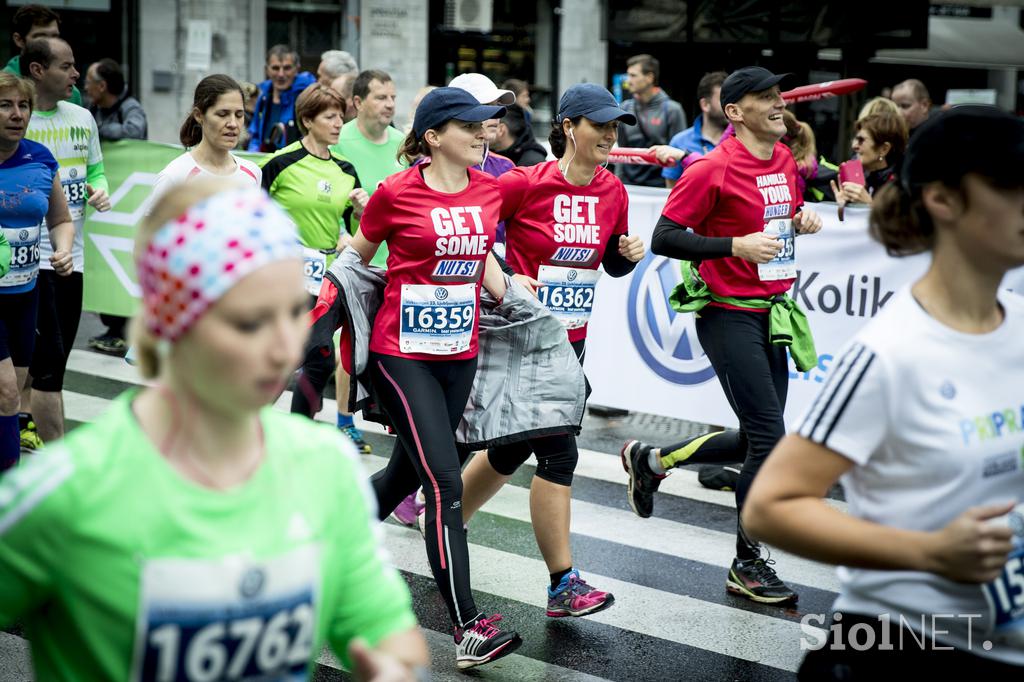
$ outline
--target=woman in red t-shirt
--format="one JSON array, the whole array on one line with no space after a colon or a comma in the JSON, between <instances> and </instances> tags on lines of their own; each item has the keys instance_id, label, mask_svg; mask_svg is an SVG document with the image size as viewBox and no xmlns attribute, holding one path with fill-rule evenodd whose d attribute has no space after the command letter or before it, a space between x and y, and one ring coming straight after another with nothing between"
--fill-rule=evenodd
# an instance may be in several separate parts
<instances>
[{"instance_id":1,"label":"woman in red t-shirt","mask_svg":"<svg viewBox=\"0 0 1024 682\"><path fill-rule=\"evenodd\" d=\"M386 518L402 500L422 485L426 500L426 548L431 568L453 622L458 668L467 668L487 663L514 651L522 643L517 633L496 628L497 614L486 619L476 607L470 587L468 547L461 509L463 456L457 451L454 433L465 408L476 372L480 286L500 300L505 294L504 275L491 253L501 204L496 178L470 168L481 162L486 138L481 122L504 115L504 107L480 105L466 90L440 87L424 97L416 111L413 129L401 150L410 162L422 154L432 160L387 178L371 197L351 245L368 264L383 241L389 246L387 285L370 337L369 374L379 402L394 426L398 439L387 467L372 477L381 519Z\"/></svg>"},{"instance_id":2,"label":"woman in red t-shirt","mask_svg":"<svg viewBox=\"0 0 1024 682\"><path fill-rule=\"evenodd\" d=\"M603 167L616 140L618 122L636 123L633 115L621 109L608 91L595 84L580 84L568 89L561 98L558 116L549 140L557 160L512 170L499 178L502 196L501 217L506 223L506 260L517 273L539 280L538 297L567 328L568 337L582 363L586 334L600 265L613 278L629 274L645 253L640 237L628 235L628 196L621 180ZM463 516L467 521L533 453L538 459L537 471L531 485L531 516L538 545L550 572L547 616L584 616L612 605L613 595L590 587L573 567L570 543L570 514L571 484L578 457L575 435L561 434L491 448L485 457L475 457L464 472Z\"/></svg>"}]
</instances>

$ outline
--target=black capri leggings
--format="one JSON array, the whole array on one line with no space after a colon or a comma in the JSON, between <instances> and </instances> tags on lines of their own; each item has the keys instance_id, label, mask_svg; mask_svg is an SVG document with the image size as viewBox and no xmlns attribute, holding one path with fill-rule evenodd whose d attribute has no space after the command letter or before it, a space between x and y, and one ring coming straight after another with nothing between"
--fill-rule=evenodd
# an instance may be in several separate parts
<instances>
[{"instance_id":1,"label":"black capri leggings","mask_svg":"<svg viewBox=\"0 0 1024 682\"><path fill-rule=\"evenodd\" d=\"M32 389L47 392L61 392L67 365L77 333L81 317L83 301L83 273L74 272L67 276L60 276L51 270L40 270L38 279L39 299L36 342L30 366Z\"/></svg>"},{"instance_id":2,"label":"black capri leggings","mask_svg":"<svg viewBox=\"0 0 1024 682\"><path fill-rule=\"evenodd\" d=\"M769 314L735 310L707 305L696 319L696 329L700 343L715 370L730 405L737 416L740 427L738 437L747 441L747 451L736 490L737 509L741 510L756 473L785 432L783 416L789 381L786 347L774 345L769 341Z\"/></svg>"},{"instance_id":3,"label":"black capri leggings","mask_svg":"<svg viewBox=\"0 0 1024 682\"><path fill-rule=\"evenodd\" d=\"M489 448L487 452L488 460L492 468L502 475L511 476L534 453L538 461L536 475L544 480L563 486L571 486L574 472L578 462L578 450L575 436L571 434L559 434L550 436L540 437ZM573 348L582 366L585 356L585 339L572 342ZM557 381L559 377L552 377L552 381Z\"/></svg>"},{"instance_id":4,"label":"black capri leggings","mask_svg":"<svg viewBox=\"0 0 1024 682\"><path fill-rule=\"evenodd\" d=\"M457 449L454 434L466 406L476 372L477 359L423 361L370 353L370 377L379 402L390 419L398 437L387 467L372 476L371 482L377 497L380 519L385 519L401 501L422 486L426 500L425 519L425 544L433 575L455 626L463 627L478 615L470 587L470 570L466 532L463 524L461 468L468 454Z\"/></svg>"}]
</instances>

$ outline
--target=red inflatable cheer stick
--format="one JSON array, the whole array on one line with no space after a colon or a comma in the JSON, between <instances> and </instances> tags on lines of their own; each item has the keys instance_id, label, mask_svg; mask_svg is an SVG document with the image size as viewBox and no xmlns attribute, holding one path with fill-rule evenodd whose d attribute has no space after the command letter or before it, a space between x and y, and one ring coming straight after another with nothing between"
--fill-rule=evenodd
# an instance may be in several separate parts
<instances>
[{"instance_id":1,"label":"red inflatable cheer stick","mask_svg":"<svg viewBox=\"0 0 1024 682\"><path fill-rule=\"evenodd\" d=\"M644 148L616 147L610 152L608 162L612 163L642 165L673 166L677 163L670 159L663 163L659 162L654 154Z\"/></svg>"},{"instance_id":2,"label":"red inflatable cheer stick","mask_svg":"<svg viewBox=\"0 0 1024 682\"><path fill-rule=\"evenodd\" d=\"M782 98L789 104L811 101L847 94L861 90L867 85L867 80L856 78L850 78L809 85L802 86L781 93Z\"/></svg>"}]
</instances>

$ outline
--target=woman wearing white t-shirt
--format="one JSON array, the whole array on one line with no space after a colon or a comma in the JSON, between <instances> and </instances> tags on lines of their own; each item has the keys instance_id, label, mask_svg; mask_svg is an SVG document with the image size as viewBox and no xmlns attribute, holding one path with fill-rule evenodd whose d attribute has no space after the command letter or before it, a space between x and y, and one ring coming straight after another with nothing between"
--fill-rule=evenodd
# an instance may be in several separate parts
<instances>
[{"instance_id":1,"label":"woman wearing white t-shirt","mask_svg":"<svg viewBox=\"0 0 1024 682\"><path fill-rule=\"evenodd\" d=\"M154 205L158 198L172 186L198 176L215 176L236 179L242 184L260 186L262 175L259 166L247 160L235 157L232 153L245 126L244 96L240 85L228 75L215 74L203 78L195 89L193 105L180 130L179 139L188 150L172 161L159 173L151 195L150 205Z\"/></svg>"},{"instance_id":2,"label":"woman wearing white t-shirt","mask_svg":"<svg viewBox=\"0 0 1024 682\"><path fill-rule=\"evenodd\" d=\"M931 269L907 290L899 292L840 354L822 391L801 420L798 431L782 441L768 459L751 490L742 518L747 531L766 542L817 560L839 565L840 592L831 617L821 614L805 622L803 647L811 649L801 668L801 680L888 680L904 674L920 679L968 674L980 679L1018 679L1024 662L1024 514L1013 506L1024 498L1024 298L999 290L1005 273L1024 263L1024 122L992 107L963 106L929 119L911 141L899 180L877 193L871 215L871 232L893 256L932 251ZM847 514L823 503L824 494L840 479L850 508Z\"/></svg>"}]
</instances>

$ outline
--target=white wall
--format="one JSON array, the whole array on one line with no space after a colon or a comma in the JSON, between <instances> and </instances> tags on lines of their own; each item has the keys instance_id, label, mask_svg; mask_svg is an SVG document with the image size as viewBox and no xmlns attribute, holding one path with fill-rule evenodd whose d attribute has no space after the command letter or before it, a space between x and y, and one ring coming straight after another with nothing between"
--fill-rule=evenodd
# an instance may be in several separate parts
<instances>
[{"instance_id":1,"label":"white wall","mask_svg":"<svg viewBox=\"0 0 1024 682\"><path fill-rule=\"evenodd\" d=\"M179 129L190 107L195 86L204 76L214 73L225 73L237 79L258 82L263 79L263 65L266 39L265 0L139 0L140 32L139 97L147 113L150 139L162 142L177 142ZM210 20L213 38L212 59L209 70L185 70L186 30L190 19ZM169 72L173 74L171 91L157 93L154 88L154 72Z\"/></svg>"},{"instance_id":2,"label":"white wall","mask_svg":"<svg viewBox=\"0 0 1024 682\"><path fill-rule=\"evenodd\" d=\"M412 101L419 89L427 84L429 27L428 22L428 4L426 0L362 0L360 4L360 53L359 64L361 69L380 69L386 71L395 83L397 95L395 121L397 125L404 125L411 109Z\"/></svg>"},{"instance_id":3,"label":"white wall","mask_svg":"<svg viewBox=\"0 0 1024 682\"><path fill-rule=\"evenodd\" d=\"M607 41L599 39L603 32L602 22L605 18L601 0L562 0L560 22L559 88L562 92L572 85L583 82L591 82L605 85L608 73L607 54Z\"/></svg>"}]
</instances>

